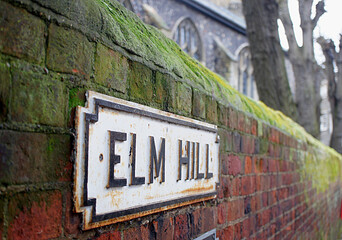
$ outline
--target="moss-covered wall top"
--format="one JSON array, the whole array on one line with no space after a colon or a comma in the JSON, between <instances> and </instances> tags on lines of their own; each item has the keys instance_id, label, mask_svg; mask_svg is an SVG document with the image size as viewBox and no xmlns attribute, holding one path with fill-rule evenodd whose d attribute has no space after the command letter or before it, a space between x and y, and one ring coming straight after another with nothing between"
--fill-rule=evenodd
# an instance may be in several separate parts
<instances>
[{"instance_id":1,"label":"moss-covered wall top","mask_svg":"<svg viewBox=\"0 0 342 240\"><path fill-rule=\"evenodd\" d=\"M185 83L193 88L192 96L186 93L192 89L184 89L184 94L177 97L182 98L196 97L197 92L204 93L216 100L220 105L232 107L257 119L259 125L268 124L277 128L287 135L293 136L300 141L303 146L301 165L303 170L303 175L309 175L315 177L314 186L322 190L327 188L329 183L341 175L342 156L337 153L308 134L303 128L280 112L270 109L261 102L257 102L243 95L233 88L221 77L210 71L199 62L191 58L179 48L177 44L166 37L155 28L144 24L134 13L128 11L115 0L78 0L70 1L24 0L22 1L12 1L17 5L24 5L27 9L46 21L50 23L48 31L51 36L47 52L32 54L39 57L33 61L42 65L42 55L55 56L50 63L47 57L46 65L60 72L78 74L87 79L95 78L92 74L96 75L96 81L107 87L113 87L120 93L125 93L125 89L122 85L129 76L125 75L128 71L120 71L128 67L127 59L138 63L136 67L142 64L152 70L156 70L160 73L168 75L180 82ZM85 56L85 58L72 59L73 55L62 55L58 52L48 52L58 49L58 45L65 39L70 39L63 45L75 45L80 53L76 56ZM135 91L133 96L147 95L146 101L153 95L153 91L149 89L141 89L144 83L140 86L131 86L129 91ZM69 110L75 105L83 104L76 95L80 92L72 89L69 93ZM87 60L87 56L95 53L89 50L94 42L98 43L95 54L96 69L92 69L93 63ZM116 79L123 79L119 83L107 82L106 76L114 73ZM141 74L141 79L152 78L151 71L133 71ZM35 26L42 26L41 32L46 31L41 20ZM120 66L109 73L108 66ZM262 137L263 133L260 126L258 135ZM55 25L65 26L67 30L57 27ZM155 81L158 86L158 73ZM110 64L113 60L118 64ZM193 115L201 116L201 112ZM115 50L111 52L106 47ZM74 33L70 34L70 28ZM84 41L85 37L90 41Z\"/></svg>"}]
</instances>

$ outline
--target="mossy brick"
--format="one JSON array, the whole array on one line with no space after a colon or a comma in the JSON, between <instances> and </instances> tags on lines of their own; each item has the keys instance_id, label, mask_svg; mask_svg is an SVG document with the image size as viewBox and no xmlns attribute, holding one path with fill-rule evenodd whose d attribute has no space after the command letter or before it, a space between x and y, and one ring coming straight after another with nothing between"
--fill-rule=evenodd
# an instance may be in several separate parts
<instances>
[{"instance_id":1,"label":"mossy brick","mask_svg":"<svg viewBox=\"0 0 342 240\"><path fill-rule=\"evenodd\" d=\"M86 37L80 33L74 30L61 27L51 24L49 27L49 33L47 55L47 67L58 72L75 74L89 78L92 70L94 54L94 44L88 41Z\"/></svg>"},{"instance_id":2,"label":"mossy brick","mask_svg":"<svg viewBox=\"0 0 342 240\"><path fill-rule=\"evenodd\" d=\"M62 197L60 191L49 191L45 192L18 193L14 195L9 199L8 210L8 239L48 239L61 237L62 229Z\"/></svg>"},{"instance_id":3,"label":"mossy brick","mask_svg":"<svg viewBox=\"0 0 342 240\"><path fill-rule=\"evenodd\" d=\"M193 116L202 118L203 119L204 119L206 115L206 111L205 104L206 95L205 95L198 90L194 88L193 89L193 97L192 114Z\"/></svg>"},{"instance_id":4,"label":"mossy brick","mask_svg":"<svg viewBox=\"0 0 342 240\"><path fill-rule=\"evenodd\" d=\"M7 130L0 130L0 155L1 159L0 166L0 185L32 183L54 182L63 181L70 181L72 174L72 168L70 168L70 163L71 143L70 136L65 135L19 132Z\"/></svg>"},{"instance_id":5,"label":"mossy brick","mask_svg":"<svg viewBox=\"0 0 342 240\"><path fill-rule=\"evenodd\" d=\"M114 89L122 93L126 93L127 85L127 80L128 70L129 66L127 58L121 54L99 43L97 45L95 59L95 81L100 84L106 87Z\"/></svg>"},{"instance_id":6,"label":"mossy brick","mask_svg":"<svg viewBox=\"0 0 342 240\"><path fill-rule=\"evenodd\" d=\"M168 86L170 75L162 73L161 73L157 71L155 74L155 93L153 98L155 102L161 105L163 105L163 107L166 111L168 103L167 102L169 98L168 90Z\"/></svg>"},{"instance_id":7,"label":"mossy brick","mask_svg":"<svg viewBox=\"0 0 342 240\"><path fill-rule=\"evenodd\" d=\"M234 108L230 107L229 108L229 128L233 129L237 129L238 123L238 119L237 115L238 116L237 112Z\"/></svg>"},{"instance_id":8,"label":"mossy brick","mask_svg":"<svg viewBox=\"0 0 342 240\"><path fill-rule=\"evenodd\" d=\"M229 110L228 107L225 106L219 103L218 104L218 123L222 125L223 126L228 127L229 114Z\"/></svg>"},{"instance_id":9,"label":"mossy brick","mask_svg":"<svg viewBox=\"0 0 342 240\"><path fill-rule=\"evenodd\" d=\"M29 69L24 66L16 66L12 68L12 95L10 105L10 112L11 120L18 122L55 126L62 127L66 126L67 99L68 100L67 90L63 83L58 80L53 79L51 76L46 75L39 71Z\"/></svg>"},{"instance_id":10,"label":"mossy brick","mask_svg":"<svg viewBox=\"0 0 342 240\"><path fill-rule=\"evenodd\" d=\"M128 77L130 89L130 97L134 100L139 100L145 103L149 103L152 101L153 93L153 87L152 70L147 67L139 62L134 62L134 61L129 63L129 70Z\"/></svg>"},{"instance_id":11,"label":"mossy brick","mask_svg":"<svg viewBox=\"0 0 342 240\"><path fill-rule=\"evenodd\" d=\"M206 96L206 119L211 122L217 124L218 120L217 122L218 117L217 112L217 101L211 96Z\"/></svg>"},{"instance_id":12,"label":"mossy brick","mask_svg":"<svg viewBox=\"0 0 342 240\"><path fill-rule=\"evenodd\" d=\"M1 195L0 196L0 239L3 239L4 222L5 211L6 205L6 201L5 196Z\"/></svg>"},{"instance_id":13,"label":"mossy brick","mask_svg":"<svg viewBox=\"0 0 342 240\"><path fill-rule=\"evenodd\" d=\"M11 87L11 79L10 70L8 66L4 63L0 62L0 110L0 122L3 122L7 120L8 111Z\"/></svg>"},{"instance_id":14,"label":"mossy brick","mask_svg":"<svg viewBox=\"0 0 342 240\"><path fill-rule=\"evenodd\" d=\"M177 89L176 104L177 110L178 112L184 114L189 115L191 114L192 106L192 91L191 87L186 84L181 82L177 82Z\"/></svg>"},{"instance_id":15,"label":"mossy brick","mask_svg":"<svg viewBox=\"0 0 342 240\"><path fill-rule=\"evenodd\" d=\"M27 60L31 62L40 64L44 62L45 58L45 30L46 26L44 21L22 9L13 6L1 0L0 5L0 49L3 53Z\"/></svg>"},{"instance_id":16,"label":"mossy brick","mask_svg":"<svg viewBox=\"0 0 342 240\"><path fill-rule=\"evenodd\" d=\"M170 109L175 110L177 107L177 81L169 75L168 75L169 77L167 79L167 88L168 96L167 103L167 107L168 111Z\"/></svg>"}]
</instances>

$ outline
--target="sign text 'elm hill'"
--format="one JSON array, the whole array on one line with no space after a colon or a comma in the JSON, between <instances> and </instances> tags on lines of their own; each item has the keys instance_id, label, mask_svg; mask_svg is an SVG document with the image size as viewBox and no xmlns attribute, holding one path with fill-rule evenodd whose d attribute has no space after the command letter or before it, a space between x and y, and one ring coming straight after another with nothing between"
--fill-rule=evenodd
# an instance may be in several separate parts
<instances>
[{"instance_id":1,"label":"sign text 'elm hill'","mask_svg":"<svg viewBox=\"0 0 342 240\"><path fill-rule=\"evenodd\" d=\"M218 175L218 151L219 147L216 126L112 97L89 91L87 95L87 107L77 107L76 117L77 139L75 173L75 206L77 212L83 212L84 220L83 229L89 229L154 213L186 205L216 197L216 186L219 180Z\"/></svg>"}]
</instances>

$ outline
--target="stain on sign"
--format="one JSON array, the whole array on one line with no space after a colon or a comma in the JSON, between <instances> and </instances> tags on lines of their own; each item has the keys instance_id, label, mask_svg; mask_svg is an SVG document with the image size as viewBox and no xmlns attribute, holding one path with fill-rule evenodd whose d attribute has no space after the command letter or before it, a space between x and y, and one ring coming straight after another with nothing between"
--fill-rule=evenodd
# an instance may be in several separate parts
<instances>
[{"instance_id":1,"label":"stain on sign","mask_svg":"<svg viewBox=\"0 0 342 240\"><path fill-rule=\"evenodd\" d=\"M76 126L77 130L74 195L76 211L83 213L83 228L88 229L123 221L186 205L216 197L216 189L219 178L218 172L219 164L219 144L216 126L206 123L180 116L94 92L90 91L87 94L87 107L78 106L76 114Z\"/></svg>"}]
</instances>

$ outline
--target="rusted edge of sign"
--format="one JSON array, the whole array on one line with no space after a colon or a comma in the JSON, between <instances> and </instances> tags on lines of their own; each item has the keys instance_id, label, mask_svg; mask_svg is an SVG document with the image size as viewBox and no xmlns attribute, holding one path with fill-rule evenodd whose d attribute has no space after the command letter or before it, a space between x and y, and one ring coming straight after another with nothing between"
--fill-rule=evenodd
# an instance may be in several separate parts
<instances>
[{"instance_id":1,"label":"rusted edge of sign","mask_svg":"<svg viewBox=\"0 0 342 240\"><path fill-rule=\"evenodd\" d=\"M218 132L216 126L209 124L206 124L214 127L204 126L196 123L196 120L182 117L184 119L178 119L176 115L171 113L167 113L160 110L154 110L163 113L151 112L137 108L141 104L135 104L138 106L128 106L116 102L112 102L101 99L94 98L95 113L85 113L85 121L84 152L84 164L83 195L80 203L76 195L77 189L76 183L74 186L74 199L76 212L84 212L86 207L91 207L91 221L84 221L82 228L85 230L120 222L125 221L144 216L159 212L184 206L191 204L208 200L215 198L217 194L216 190L208 193L189 196L172 200L132 208L98 215L96 213L96 199L88 199L87 184L88 186L88 165L89 135L89 124L94 123L98 121L99 107L107 108L139 115L175 124L216 133ZM75 123L80 125L80 108L77 108ZM79 171L75 164L75 182L79 173ZM89 91L87 94L88 99L93 92ZM123 102L127 102L125 100L117 99ZM89 98L88 100L88 108L89 106ZM145 106L145 108L153 109ZM85 214L83 218L87 218ZM114 99L114 97L109 97Z\"/></svg>"}]
</instances>

